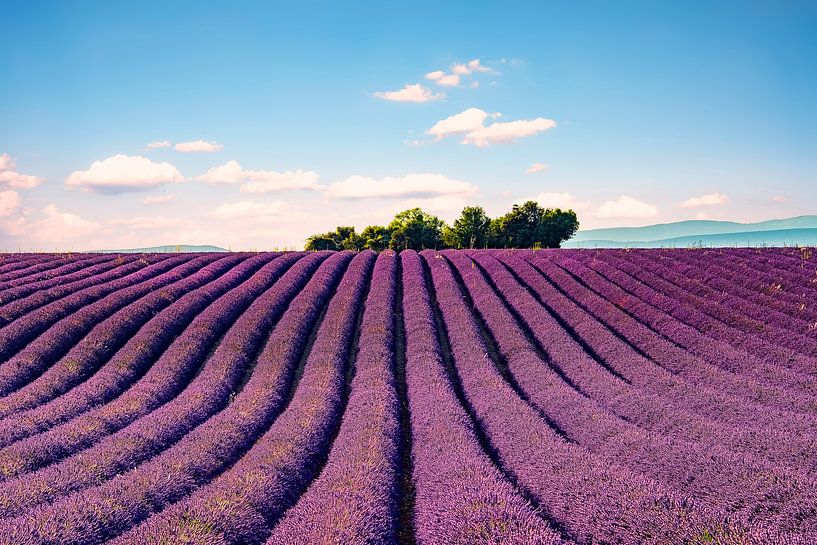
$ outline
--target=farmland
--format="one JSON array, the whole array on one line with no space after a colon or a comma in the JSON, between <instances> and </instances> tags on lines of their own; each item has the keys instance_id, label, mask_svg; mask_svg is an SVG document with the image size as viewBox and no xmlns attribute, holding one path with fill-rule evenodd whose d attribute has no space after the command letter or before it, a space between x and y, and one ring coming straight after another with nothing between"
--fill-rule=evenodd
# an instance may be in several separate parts
<instances>
[{"instance_id":1,"label":"farmland","mask_svg":"<svg viewBox=\"0 0 817 545\"><path fill-rule=\"evenodd\" d=\"M734 249L701 250L487 250L153 254L7 254L0 259L0 544L235 544L571 544L814 544L817 539L817 261L807 248Z\"/></svg>"}]
</instances>

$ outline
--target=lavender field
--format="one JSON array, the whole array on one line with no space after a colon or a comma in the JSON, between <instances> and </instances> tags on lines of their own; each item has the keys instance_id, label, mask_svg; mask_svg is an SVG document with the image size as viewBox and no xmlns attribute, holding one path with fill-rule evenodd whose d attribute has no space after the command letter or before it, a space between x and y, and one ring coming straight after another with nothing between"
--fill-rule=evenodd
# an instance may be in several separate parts
<instances>
[{"instance_id":1,"label":"lavender field","mask_svg":"<svg viewBox=\"0 0 817 545\"><path fill-rule=\"evenodd\" d=\"M817 540L817 260L808 248L701 250L500 250L381 253L321 252L104 255L9 254L0 257L0 544L242 544L815 544Z\"/></svg>"}]
</instances>

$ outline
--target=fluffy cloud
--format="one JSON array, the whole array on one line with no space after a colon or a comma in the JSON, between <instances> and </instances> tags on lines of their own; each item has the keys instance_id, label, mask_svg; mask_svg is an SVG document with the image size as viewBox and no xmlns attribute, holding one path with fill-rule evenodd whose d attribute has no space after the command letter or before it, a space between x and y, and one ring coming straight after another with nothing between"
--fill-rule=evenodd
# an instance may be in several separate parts
<instances>
[{"instance_id":1,"label":"fluffy cloud","mask_svg":"<svg viewBox=\"0 0 817 545\"><path fill-rule=\"evenodd\" d=\"M100 161L96 161L86 170L75 171L67 179L65 183L67 187L78 187L88 191L94 191L99 193L112 194L150 189L170 183L181 182L185 180L176 167L166 162L156 163L144 157L118 154Z\"/></svg>"},{"instance_id":2,"label":"fluffy cloud","mask_svg":"<svg viewBox=\"0 0 817 545\"><path fill-rule=\"evenodd\" d=\"M697 197L688 199L681 204L681 207L686 208L695 208L703 206L710 206L726 204L729 202L729 196L719 193L712 193Z\"/></svg>"},{"instance_id":3,"label":"fluffy cloud","mask_svg":"<svg viewBox=\"0 0 817 545\"><path fill-rule=\"evenodd\" d=\"M238 162L234 160L230 160L226 164L211 168L204 174L195 178L197 180L213 184L233 184L240 183L248 178L246 173Z\"/></svg>"},{"instance_id":4,"label":"fluffy cloud","mask_svg":"<svg viewBox=\"0 0 817 545\"><path fill-rule=\"evenodd\" d=\"M33 239L50 243L54 241L62 241L75 238L82 237L92 234L100 228L100 224L84 219L77 215L65 212L61 212L55 204L50 204L42 210L46 217L35 222L31 226L31 235Z\"/></svg>"},{"instance_id":5,"label":"fluffy cloud","mask_svg":"<svg viewBox=\"0 0 817 545\"><path fill-rule=\"evenodd\" d=\"M429 89L419 84L406 85L403 89L398 91L378 92L374 93L374 96L389 101L402 102L423 103L440 99L445 97L445 93L434 93Z\"/></svg>"},{"instance_id":6,"label":"fluffy cloud","mask_svg":"<svg viewBox=\"0 0 817 545\"><path fill-rule=\"evenodd\" d=\"M150 142L145 146L147 150L157 149L162 148L168 148L172 145L170 141L166 140L160 141L154 141Z\"/></svg>"},{"instance_id":7,"label":"fluffy cloud","mask_svg":"<svg viewBox=\"0 0 817 545\"><path fill-rule=\"evenodd\" d=\"M328 188L327 197L353 200L372 198L424 198L448 195L470 196L475 194L479 188L466 182L449 178L440 174L416 174L412 173L401 177L386 177L378 179L356 175L334 183Z\"/></svg>"},{"instance_id":8,"label":"fluffy cloud","mask_svg":"<svg viewBox=\"0 0 817 545\"><path fill-rule=\"evenodd\" d=\"M168 202L176 198L176 194L166 194L168 195L148 196L141 201L145 204L158 204Z\"/></svg>"},{"instance_id":9,"label":"fluffy cloud","mask_svg":"<svg viewBox=\"0 0 817 545\"><path fill-rule=\"evenodd\" d=\"M550 168L548 164L542 163L535 163L523 172L527 174L530 174L546 170Z\"/></svg>"},{"instance_id":10,"label":"fluffy cloud","mask_svg":"<svg viewBox=\"0 0 817 545\"><path fill-rule=\"evenodd\" d=\"M23 174L16 171L16 165L13 159L9 154L0 154L0 184L17 189L27 189L35 187L41 184L42 180L35 176Z\"/></svg>"},{"instance_id":11,"label":"fluffy cloud","mask_svg":"<svg viewBox=\"0 0 817 545\"><path fill-rule=\"evenodd\" d=\"M192 141L179 143L174 146L175 151L188 153L203 152L210 153L220 151L223 147L223 145L213 142L201 140Z\"/></svg>"},{"instance_id":12,"label":"fluffy cloud","mask_svg":"<svg viewBox=\"0 0 817 545\"><path fill-rule=\"evenodd\" d=\"M19 209L21 201L19 194L15 191L9 190L0 192L0 218L5 218L9 217Z\"/></svg>"},{"instance_id":13,"label":"fluffy cloud","mask_svg":"<svg viewBox=\"0 0 817 545\"><path fill-rule=\"evenodd\" d=\"M6 242L5 237L11 237L24 236L30 234L25 216L25 212L21 209L21 198L18 192L13 190L0 191L0 234L5 236L0 238L4 240L4 247ZM4 159L0 156L0 162Z\"/></svg>"},{"instance_id":14,"label":"fluffy cloud","mask_svg":"<svg viewBox=\"0 0 817 545\"><path fill-rule=\"evenodd\" d=\"M599 206L596 211L596 217L601 218L644 218L656 216L658 213L658 208L654 205L649 204L628 196L621 196L613 201L608 201Z\"/></svg>"},{"instance_id":15,"label":"fluffy cloud","mask_svg":"<svg viewBox=\"0 0 817 545\"><path fill-rule=\"evenodd\" d=\"M520 204L527 200L534 200L546 208L551 208L572 209L577 212L587 210L591 207L591 203L577 198L569 192L543 192L530 199L523 199L518 201L514 204Z\"/></svg>"},{"instance_id":16,"label":"fluffy cloud","mask_svg":"<svg viewBox=\"0 0 817 545\"><path fill-rule=\"evenodd\" d=\"M494 73L496 72L494 70L481 64L480 59L474 59L464 64L454 64L451 69L454 74L461 75L469 75L475 72Z\"/></svg>"},{"instance_id":17,"label":"fluffy cloud","mask_svg":"<svg viewBox=\"0 0 817 545\"><path fill-rule=\"evenodd\" d=\"M484 122L489 116L495 118L501 116L498 113L490 114L478 108L471 108L439 121L426 132L438 141L448 136L466 133L477 130L484 127Z\"/></svg>"},{"instance_id":18,"label":"fluffy cloud","mask_svg":"<svg viewBox=\"0 0 817 545\"><path fill-rule=\"evenodd\" d=\"M449 87L455 87L459 85L460 81L460 76L455 74L446 74L444 71L438 70L426 74L425 77L430 80L435 82L437 85Z\"/></svg>"},{"instance_id":19,"label":"fluffy cloud","mask_svg":"<svg viewBox=\"0 0 817 545\"><path fill-rule=\"evenodd\" d=\"M319 176L315 171L306 171L299 169L295 171L287 171L280 173L272 171L252 170L244 170L236 160L232 160L225 164L211 168L204 174L195 179L212 184L235 184L242 183L241 191L247 193L267 193L301 189L310 190L320 190L325 187L317 183Z\"/></svg>"},{"instance_id":20,"label":"fluffy cloud","mask_svg":"<svg viewBox=\"0 0 817 545\"><path fill-rule=\"evenodd\" d=\"M459 85L460 81L460 77L457 75L446 75L436 81L438 85L450 87L455 87Z\"/></svg>"},{"instance_id":21,"label":"fluffy cloud","mask_svg":"<svg viewBox=\"0 0 817 545\"><path fill-rule=\"evenodd\" d=\"M456 63L451 66L449 74L442 70L436 70L425 74L426 79L432 81L441 86L453 87L460 86L462 76L472 76L476 73L489 73L496 74L494 70L481 64L480 59L475 59L462 64ZM470 87L478 87L478 82L474 81L470 84Z\"/></svg>"},{"instance_id":22,"label":"fluffy cloud","mask_svg":"<svg viewBox=\"0 0 817 545\"><path fill-rule=\"evenodd\" d=\"M532 120L520 120L508 122L495 122L486 126L485 122L489 117L495 119L501 116L500 112L491 114L477 108L470 108L464 111L439 121L426 132L430 135L434 136L436 141L452 135L462 135L461 143L474 145L478 147L486 147L494 144L514 142L520 138L531 136L550 129L556 126L556 121L539 117Z\"/></svg>"},{"instance_id":23,"label":"fluffy cloud","mask_svg":"<svg viewBox=\"0 0 817 545\"><path fill-rule=\"evenodd\" d=\"M507 143L514 142L520 138L531 136L550 129L556 127L556 122L552 120L539 117L533 120L520 120L509 122L496 122L486 127L480 128L465 134L461 143L466 144L472 144L478 147L485 147L499 143Z\"/></svg>"}]
</instances>

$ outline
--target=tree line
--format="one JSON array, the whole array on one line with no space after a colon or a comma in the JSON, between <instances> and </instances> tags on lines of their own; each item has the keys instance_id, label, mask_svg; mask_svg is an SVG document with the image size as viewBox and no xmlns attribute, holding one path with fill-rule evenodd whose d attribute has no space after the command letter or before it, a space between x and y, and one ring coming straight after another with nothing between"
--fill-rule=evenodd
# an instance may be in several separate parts
<instances>
[{"instance_id":1,"label":"tree line","mask_svg":"<svg viewBox=\"0 0 817 545\"><path fill-rule=\"evenodd\" d=\"M306 250L359 250L368 249L376 251L412 249L416 250L449 248L460 249L491 248L558 248L562 242L572 237L580 225L574 210L544 208L534 201L528 201L520 205L514 205L508 213L496 218L490 218L481 206L466 206L460 215L451 225L419 208L415 208L399 212L387 226L368 226L358 234L353 226L339 226L333 231L309 236L305 246Z\"/></svg>"}]
</instances>

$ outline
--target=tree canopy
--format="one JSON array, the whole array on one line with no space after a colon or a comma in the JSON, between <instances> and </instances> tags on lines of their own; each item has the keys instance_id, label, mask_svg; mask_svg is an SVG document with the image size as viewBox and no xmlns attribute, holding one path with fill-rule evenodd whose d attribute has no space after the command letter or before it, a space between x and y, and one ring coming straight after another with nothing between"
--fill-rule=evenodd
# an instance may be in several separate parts
<instances>
[{"instance_id":1,"label":"tree canopy","mask_svg":"<svg viewBox=\"0 0 817 545\"><path fill-rule=\"evenodd\" d=\"M378 252L384 250L389 247L389 243L391 238L391 232L386 226L367 226L360 235L363 248L373 250Z\"/></svg>"},{"instance_id":2,"label":"tree canopy","mask_svg":"<svg viewBox=\"0 0 817 545\"><path fill-rule=\"evenodd\" d=\"M543 208L534 201L528 201L520 205L513 205L512 210L502 216L493 220L491 224L491 243L492 247L515 248L555 248L560 247L561 243L574 235L579 225L578 219L574 211L557 209Z\"/></svg>"},{"instance_id":3,"label":"tree canopy","mask_svg":"<svg viewBox=\"0 0 817 545\"><path fill-rule=\"evenodd\" d=\"M334 231L310 236L307 240L305 247L306 250L361 250L362 246L353 226L339 226Z\"/></svg>"},{"instance_id":4,"label":"tree canopy","mask_svg":"<svg viewBox=\"0 0 817 545\"><path fill-rule=\"evenodd\" d=\"M490 231L491 221L482 207L476 206L469 206L464 208L459 218L454 221L453 226L447 227L443 230L443 241L447 247L456 248L467 248L469 249L485 247L487 242Z\"/></svg>"},{"instance_id":5,"label":"tree canopy","mask_svg":"<svg viewBox=\"0 0 817 545\"><path fill-rule=\"evenodd\" d=\"M397 213L388 227L390 234L389 247L395 250L412 249L416 250L442 248L442 233L445 223L439 218L423 211L419 208L414 208Z\"/></svg>"},{"instance_id":6,"label":"tree canopy","mask_svg":"<svg viewBox=\"0 0 817 545\"><path fill-rule=\"evenodd\" d=\"M309 236L305 246L306 250L358 250L368 249L379 251L389 248L396 250L411 249L416 250L450 248L556 248L574 235L580 225L577 216L573 210L545 208L534 201L513 205L512 210L492 220L481 206L466 206L450 227L443 220L418 208L398 212L388 226L367 226L359 235L353 226L339 226L334 231Z\"/></svg>"}]
</instances>

